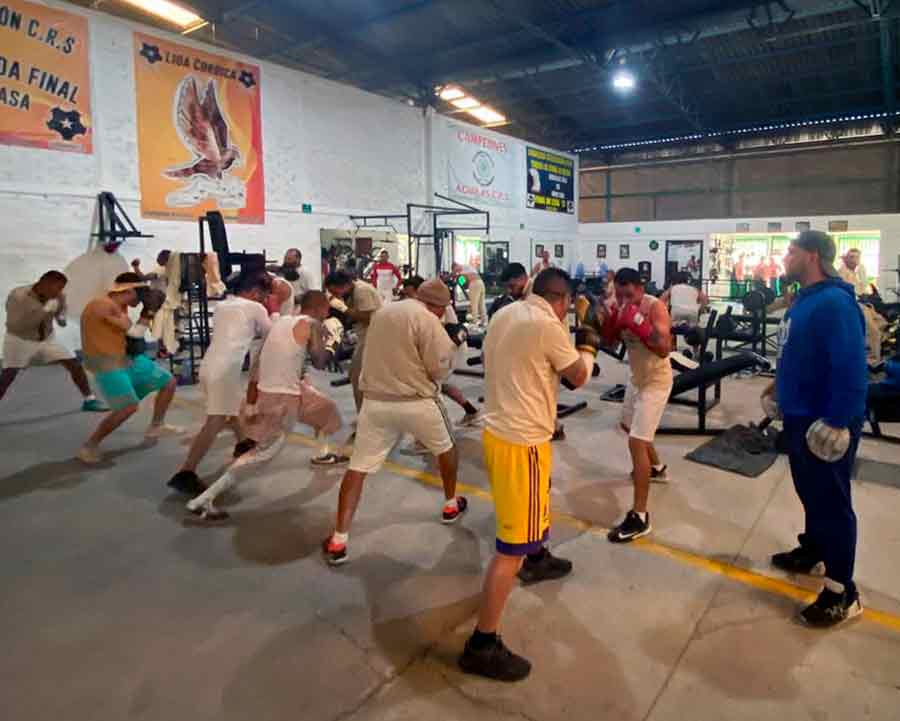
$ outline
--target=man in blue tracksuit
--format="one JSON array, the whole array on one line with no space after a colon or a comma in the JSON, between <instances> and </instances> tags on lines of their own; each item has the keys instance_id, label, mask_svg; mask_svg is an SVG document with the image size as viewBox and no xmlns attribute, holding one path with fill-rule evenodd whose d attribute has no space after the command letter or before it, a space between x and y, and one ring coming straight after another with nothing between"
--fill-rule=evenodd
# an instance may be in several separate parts
<instances>
[{"instance_id":1,"label":"man in blue tracksuit","mask_svg":"<svg viewBox=\"0 0 900 721\"><path fill-rule=\"evenodd\" d=\"M791 244L784 261L787 278L800 283L801 289L782 323L775 383L763 393L762 403L769 417L783 417L784 437L795 487L805 511L805 531L799 538L800 546L789 552L777 554L771 558L775 566L794 573L811 573L825 565L825 586L815 602L801 612L801 619L813 627L832 627L862 613L862 608L853 578L857 533L857 521L851 501L851 478L865 411L867 380L864 319L856 301L853 287L840 279L833 265L836 254L834 239L821 231L804 231Z\"/></svg>"}]
</instances>

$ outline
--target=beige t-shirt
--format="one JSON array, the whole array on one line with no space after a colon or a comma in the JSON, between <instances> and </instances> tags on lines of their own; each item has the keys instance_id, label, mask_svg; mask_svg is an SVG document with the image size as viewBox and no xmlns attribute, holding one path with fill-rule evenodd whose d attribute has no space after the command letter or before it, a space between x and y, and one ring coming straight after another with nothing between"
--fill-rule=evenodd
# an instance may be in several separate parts
<instances>
[{"instance_id":1,"label":"beige t-shirt","mask_svg":"<svg viewBox=\"0 0 900 721\"><path fill-rule=\"evenodd\" d=\"M557 402L561 372L579 360L580 354L575 348L568 327L557 318L550 305L544 298L531 294L524 300L510 304L496 313L490 323L484 344L486 401L485 420L487 428L494 434L511 443L532 446L549 441L553 435L557 413Z\"/></svg>"},{"instance_id":2,"label":"beige t-shirt","mask_svg":"<svg viewBox=\"0 0 900 721\"><path fill-rule=\"evenodd\" d=\"M386 401L405 401L437 397L440 391L440 383L449 375L457 348L446 332L440 320L435 316L418 300L412 299L389 304L373 315L363 356L360 387L365 398Z\"/></svg>"},{"instance_id":3,"label":"beige t-shirt","mask_svg":"<svg viewBox=\"0 0 900 721\"><path fill-rule=\"evenodd\" d=\"M668 357L662 358L653 352L638 338L626 330L621 336L627 348L629 364L631 373L630 380L631 384L639 389L650 388L662 389L671 387L673 382L673 374L671 364ZM652 306L660 301L655 297L648 295L644 295L639 306L639 310L644 316L649 317Z\"/></svg>"},{"instance_id":4,"label":"beige t-shirt","mask_svg":"<svg viewBox=\"0 0 900 721\"><path fill-rule=\"evenodd\" d=\"M854 286L855 295L863 295L869 293L868 284L868 275L866 270L862 263L858 264L856 268L852 270L842 263L838 271L840 278L846 282Z\"/></svg>"},{"instance_id":5,"label":"beige t-shirt","mask_svg":"<svg viewBox=\"0 0 900 721\"><path fill-rule=\"evenodd\" d=\"M355 280L353 286L351 304L354 309L360 311L377 311L382 307L383 301L376 288L367 282ZM368 329L371 325L371 320L369 325L365 325L360 323L354 323L354 329L357 334L358 343L364 342L366 338Z\"/></svg>"}]
</instances>

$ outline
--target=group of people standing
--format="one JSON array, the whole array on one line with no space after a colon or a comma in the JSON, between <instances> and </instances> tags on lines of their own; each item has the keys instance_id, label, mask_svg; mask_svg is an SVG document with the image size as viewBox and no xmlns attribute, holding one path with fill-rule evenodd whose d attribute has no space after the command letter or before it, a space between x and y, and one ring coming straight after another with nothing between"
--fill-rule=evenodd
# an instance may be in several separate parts
<instances>
[{"instance_id":1,"label":"group of people standing","mask_svg":"<svg viewBox=\"0 0 900 721\"><path fill-rule=\"evenodd\" d=\"M228 517L214 502L247 469L274 458L284 444L287 431L298 422L314 428L320 445L312 464L348 467L341 481L334 531L321 544L325 560L334 567L348 562L351 525L368 475L377 472L402 436L411 435L435 458L444 487L437 520L454 524L468 511L468 499L457 494L459 455L442 394L455 399L469 416L478 412L448 380L467 334L453 313L451 291L442 279L402 279L403 300L385 302L376 285L335 271L324 278L324 290L306 289L297 297L293 280L255 271L239 277L232 296L216 306L213 341L204 358L200 378L206 404L204 424L168 485L189 497L187 510L213 522ZM486 572L477 623L458 662L464 671L511 682L528 676L531 662L506 648L497 631L516 577L526 584L560 578L572 572L572 563L549 552L550 482L559 384L580 388L593 376L597 350L626 344L630 373L621 420L632 463L633 502L622 520L608 532L609 542L626 543L650 533L649 494L651 481L667 481L667 468L655 450L654 437L672 391L671 318L665 303L647 294L637 270L623 267L614 275L612 292L584 312L573 336L567 323L574 295L571 277L556 267L535 268L533 276L515 262L504 271L505 292L491 306L483 350L485 370L484 461L495 504L496 552ZM795 238L785 261L785 272L803 287L784 321L776 382L761 398L768 414L783 418L792 475L806 512L806 529L796 550L772 558L775 565L793 572L809 572L821 564L827 574L824 592L801 614L810 625L831 626L862 612L853 577L856 525L850 498L850 475L859 439L866 385L861 319L851 291L834 270L834 244L828 235L809 232ZM107 294L86 305L81 322L83 356L111 410L77 455L86 464L101 461L100 442L136 412L140 399L156 392L148 439L180 431L164 422L176 386L173 377L142 353L139 345L162 301L138 273L119 275ZM30 288L14 290L8 302L6 357L63 362L89 403L96 401L82 385L83 370L52 344L52 322L59 320L64 280L52 271ZM344 424L336 404L311 384L304 371L307 362L324 369L329 353L322 324L335 314L354 327L358 339L350 373L358 419L349 458L332 442ZM234 462L207 487L195 472L219 432L229 426L235 434ZM240 366L256 340L258 346L245 390ZM141 306L139 319L132 323L127 310ZM288 302L277 286L291 283ZM827 316L828 332L818 327Z\"/></svg>"}]
</instances>

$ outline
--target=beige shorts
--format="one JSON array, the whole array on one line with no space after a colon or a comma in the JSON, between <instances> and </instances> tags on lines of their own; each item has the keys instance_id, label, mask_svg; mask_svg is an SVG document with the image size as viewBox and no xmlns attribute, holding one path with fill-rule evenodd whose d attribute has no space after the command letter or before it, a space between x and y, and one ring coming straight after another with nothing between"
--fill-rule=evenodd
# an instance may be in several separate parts
<instances>
[{"instance_id":1,"label":"beige shorts","mask_svg":"<svg viewBox=\"0 0 900 721\"><path fill-rule=\"evenodd\" d=\"M378 471L393 448L404 434L409 434L424 445L430 453L436 456L451 450L454 444L450 422L442 402L437 398L397 402L390 402L364 399L359 415L355 443L349 466L351 470L366 473L373 473Z\"/></svg>"},{"instance_id":2,"label":"beige shorts","mask_svg":"<svg viewBox=\"0 0 900 721\"><path fill-rule=\"evenodd\" d=\"M671 384L666 387L655 386L647 388L638 388L629 381L627 385L623 404L622 425L627 428L630 437L649 442L653 441L658 427L665 411L671 390Z\"/></svg>"},{"instance_id":3,"label":"beige shorts","mask_svg":"<svg viewBox=\"0 0 900 721\"><path fill-rule=\"evenodd\" d=\"M201 390L205 398L205 411L208 416L238 416L245 394L239 367L236 373L222 373L210 374L201 366L199 377Z\"/></svg>"},{"instance_id":4,"label":"beige shorts","mask_svg":"<svg viewBox=\"0 0 900 721\"><path fill-rule=\"evenodd\" d=\"M3 348L3 367L11 369L22 369L32 365L38 365L56 363L74 358L74 354L56 341L52 335L43 341L35 341L23 339L10 333L6 333Z\"/></svg>"},{"instance_id":5,"label":"beige shorts","mask_svg":"<svg viewBox=\"0 0 900 721\"><path fill-rule=\"evenodd\" d=\"M335 402L306 381L301 383L301 395L260 391L256 406L256 413L249 417L246 412L246 405L242 406L240 418L242 427L248 437L260 443L283 432L290 431L295 423L311 426L317 433L332 435L342 428L342 420Z\"/></svg>"}]
</instances>

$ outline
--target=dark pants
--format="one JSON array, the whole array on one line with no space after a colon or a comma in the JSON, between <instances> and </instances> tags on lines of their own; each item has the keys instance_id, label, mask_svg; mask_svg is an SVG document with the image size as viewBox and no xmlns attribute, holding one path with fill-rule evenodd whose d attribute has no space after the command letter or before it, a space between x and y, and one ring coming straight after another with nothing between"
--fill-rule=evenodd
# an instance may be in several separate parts
<instances>
[{"instance_id":1,"label":"dark pants","mask_svg":"<svg viewBox=\"0 0 900 721\"><path fill-rule=\"evenodd\" d=\"M852 506L851 479L862 428L862 419L850 423L851 442L848 451L843 458L833 463L827 463L817 458L808 450L805 435L814 418L786 417L784 421L784 439L787 450L795 488L805 510L805 532L799 538L800 544L825 562L827 577L852 590L857 536L857 520Z\"/></svg>"}]
</instances>

